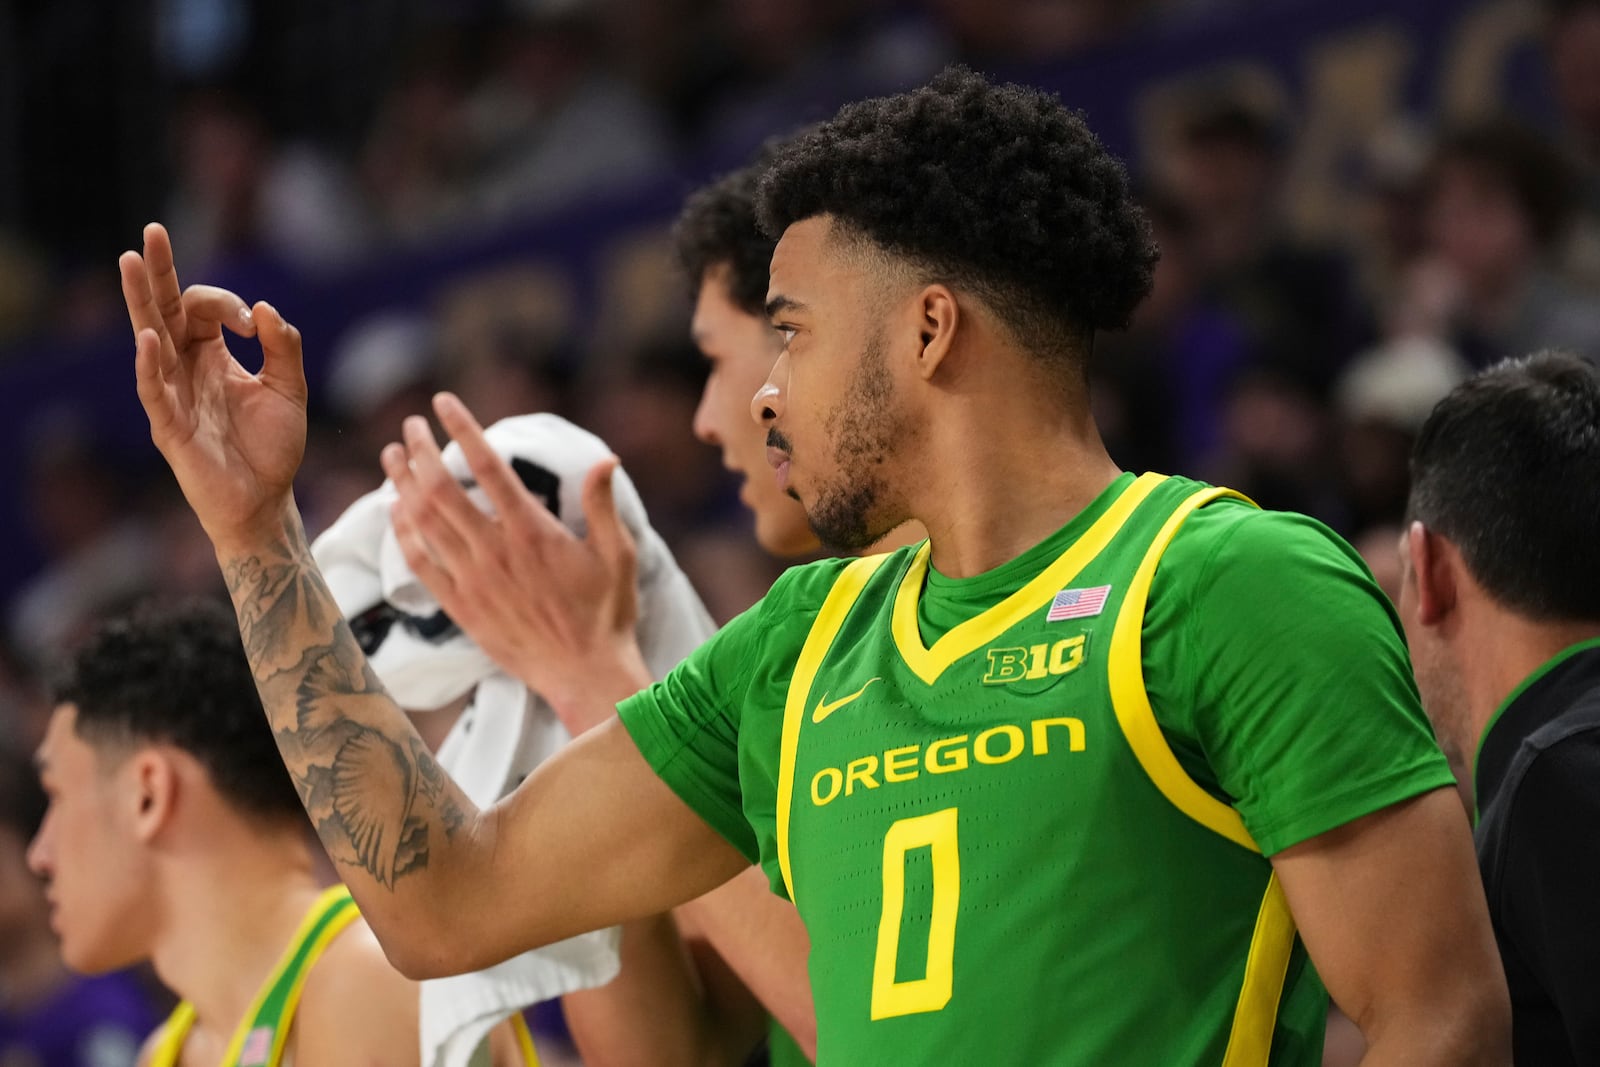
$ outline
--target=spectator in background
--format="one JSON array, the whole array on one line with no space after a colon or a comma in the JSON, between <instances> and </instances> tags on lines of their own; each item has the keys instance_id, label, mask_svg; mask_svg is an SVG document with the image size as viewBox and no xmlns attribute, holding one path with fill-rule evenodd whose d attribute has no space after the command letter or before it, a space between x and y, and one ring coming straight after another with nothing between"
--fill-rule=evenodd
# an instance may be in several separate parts
<instances>
[{"instance_id":1,"label":"spectator in background","mask_svg":"<svg viewBox=\"0 0 1600 1067\"><path fill-rule=\"evenodd\" d=\"M1497 365L1453 390L1423 426L1413 458L1414 481L1402 553L1404 572L1400 603L1422 699L1475 817L1477 853L1511 996L1515 1062L1543 1067L1600 1063L1600 928L1594 906L1600 895L1600 491L1600 369L1574 356L1546 353Z\"/></svg>"},{"instance_id":2,"label":"spectator in background","mask_svg":"<svg viewBox=\"0 0 1600 1067\"><path fill-rule=\"evenodd\" d=\"M75 640L98 611L148 590L153 578L154 549L146 526L128 514L125 486L104 443L96 440L82 412L63 410L45 413L33 428L25 462L28 514L47 563L18 593L9 606L7 625L16 648L36 669Z\"/></svg>"},{"instance_id":3,"label":"spectator in background","mask_svg":"<svg viewBox=\"0 0 1600 1067\"><path fill-rule=\"evenodd\" d=\"M300 269L319 271L347 263L371 245L372 230L350 176L329 156L308 143L276 145L260 117L243 96L220 86L192 90L172 120L176 179L167 210L175 240L187 258L210 264L246 253L269 253Z\"/></svg>"},{"instance_id":4,"label":"spectator in background","mask_svg":"<svg viewBox=\"0 0 1600 1067\"><path fill-rule=\"evenodd\" d=\"M632 181L657 174L669 158L665 127L651 105L607 69L596 17L588 5L542 0L518 0L493 44L498 51L488 78L463 101L467 146L473 172L465 201L470 220L481 224L547 209L587 195L622 188Z\"/></svg>"},{"instance_id":5,"label":"spectator in background","mask_svg":"<svg viewBox=\"0 0 1600 1067\"><path fill-rule=\"evenodd\" d=\"M1574 280L1600 290L1600 0L1548 0L1547 49L1555 94L1565 129L1565 146L1578 174L1578 218L1569 242L1567 266Z\"/></svg>"},{"instance_id":6,"label":"spectator in background","mask_svg":"<svg viewBox=\"0 0 1600 1067\"><path fill-rule=\"evenodd\" d=\"M45 816L47 802L33 766L23 751L0 739L0 1065L26 1067L133 1067L142 1041L157 1022L156 1010L137 981L122 972L81 979L65 968L52 927L54 913L41 884L26 865L25 852Z\"/></svg>"},{"instance_id":7,"label":"spectator in background","mask_svg":"<svg viewBox=\"0 0 1600 1067\"><path fill-rule=\"evenodd\" d=\"M1600 359L1600 302L1575 290L1557 274L1555 258L1572 217L1574 194L1572 174L1562 156L1539 135L1509 119L1491 119L1457 127L1440 141L1430 165L1426 206L1430 260L1414 279L1407 300L1423 309L1410 317L1442 319L1444 336L1473 366L1483 367L1500 359L1550 346L1568 348L1590 359Z\"/></svg>"},{"instance_id":8,"label":"spectator in background","mask_svg":"<svg viewBox=\"0 0 1600 1067\"><path fill-rule=\"evenodd\" d=\"M1193 216L1172 197L1153 191L1142 197L1161 256L1155 268L1152 291L1136 310L1128 331L1099 338L1093 355L1091 396L1109 451L1123 469L1194 471L1213 459L1222 441L1221 410L1228 384L1248 363L1250 355L1243 326L1235 317L1204 294L1195 244L1197 227Z\"/></svg>"},{"instance_id":9,"label":"spectator in background","mask_svg":"<svg viewBox=\"0 0 1600 1067\"><path fill-rule=\"evenodd\" d=\"M1283 121L1241 94L1227 89L1198 95L1180 118L1171 157L1158 167L1177 201L1195 222L1191 245L1207 294L1244 323L1256 361L1321 398L1348 357L1371 331L1358 301L1352 268L1342 253L1305 242L1291 233L1282 212L1282 177L1288 146Z\"/></svg>"}]
</instances>

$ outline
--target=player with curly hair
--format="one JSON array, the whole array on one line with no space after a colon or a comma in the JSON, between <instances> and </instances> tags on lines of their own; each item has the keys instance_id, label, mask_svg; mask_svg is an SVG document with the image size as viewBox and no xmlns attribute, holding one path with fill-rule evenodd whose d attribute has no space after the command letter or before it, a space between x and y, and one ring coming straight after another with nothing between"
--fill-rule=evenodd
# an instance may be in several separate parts
<instances>
[{"instance_id":1,"label":"player with curly hair","mask_svg":"<svg viewBox=\"0 0 1600 1067\"><path fill-rule=\"evenodd\" d=\"M1507 999L1465 821L1411 682L1396 619L1353 552L1320 525L1182 478L1118 471L1099 440L1084 385L1095 332L1121 326L1148 289L1155 253L1121 167L1057 99L955 69L918 91L852 105L780 150L761 184L761 214L776 243L765 305L784 347L753 404L780 486L799 500L824 543L861 547L911 517L930 531L920 546L791 569L764 598L653 687L631 644L633 555L617 523L604 463L586 485L587 535L575 538L523 492L454 398L436 404L495 507L486 517L460 491L419 418L383 459L402 496L394 518L409 563L468 632L494 633L506 666L559 706L620 713L547 763L504 803L481 812L448 785L436 794L353 780L340 807L310 796L309 811L392 959L418 975L475 967L530 945L679 904L758 861L809 928L820 1063L1318 1064L1328 989L1365 1032L1371 1064L1506 1063ZM343 740L304 730L295 713L309 690L366 734L387 737L416 781L433 773L399 712L369 677L308 556L289 487L303 447L305 390L298 335L270 305L199 287L180 297L162 232L149 230L145 257L123 256L140 392L159 445L216 546L281 752L299 776L339 761ZM400 856L391 841L352 843L349 826L403 816L422 824ZM220 325L262 341L262 372L249 376L225 350Z\"/></svg>"}]
</instances>

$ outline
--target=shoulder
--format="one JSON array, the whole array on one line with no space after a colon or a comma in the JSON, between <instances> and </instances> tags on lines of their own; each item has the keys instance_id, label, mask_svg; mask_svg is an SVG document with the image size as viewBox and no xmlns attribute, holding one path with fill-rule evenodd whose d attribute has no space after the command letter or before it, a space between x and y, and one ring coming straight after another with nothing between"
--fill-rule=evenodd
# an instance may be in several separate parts
<instances>
[{"instance_id":1,"label":"shoulder","mask_svg":"<svg viewBox=\"0 0 1600 1067\"><path fill-rule=\"evenodd\" d=\"M1176 532L1162 562L1173 560L1200 565L1207 568L1271 573L1274 567L1317 564L1364 569L1358 554L1343 538L1318 520L1296 512L1266 510L1234 497L1225 497L1203 505L1187 517Z\"/></svg>"},{"instance_id":2,"label":"shoulder","mask_svg":"<svg viewBox=\"0 0 1600 1067\"><path fill-rule=\"evenodd\" d=\"M1339 610L1343 604L1377 608L1398 624L1360 555L1334 531L1311 517L1292 512L1261 510L1237 498L1223 498L1204 505L1186 518L1163 553L1152 584L1152 603L1163 600L1203 612L1210 606L1236 611L1241 603L1293 604L1318 611Z\"/></svg>"},{"instance_id":3,"label":"shoulder","mask_svg":"<svg viewBox=\"0 0 1600 1067\"><path fill-rule=\"evenodd\" d=\"M900 548L888 553L865 557L833 557L790 567L779 577L761 604L770 604L783 610L808 609L813 613L818 610L845 571L862 560L880 560L879 572L892 572L903 568L915 553L917 545Z\"/></svg>"},{"instance_id":4,"label":"shoulder","mask_svg":"<svg viewBox=\"0 0 1600 1067\"><path fill-rule=\"evenodd\" d=\"M1593 837L1600 848L1600 821L1579 818L1574 825L1573 816L1583 813L1600 813L1600 692L1591 691L1583 707L1575 706L1572 721L1561 716L1525 739L1518 754L1520 769L1511 791L1510 806L1512 829L1535 830L1540 834L1565 837L1575 834Z\"/></svg>"},{"instance_id":5,"label":"shoulder","mask_svg":"<svg viewBox=\"0 0 1600 1067\"><path fill-rule=\"evenodd\" d=\"M364 919L358 918L330 942L307 976L295 1022L297 1059L303 1063L368 1061L389 1064L416 1064L420 1058L419 1027L419 985L394 969Z\"/></svg>"}]
</instances>

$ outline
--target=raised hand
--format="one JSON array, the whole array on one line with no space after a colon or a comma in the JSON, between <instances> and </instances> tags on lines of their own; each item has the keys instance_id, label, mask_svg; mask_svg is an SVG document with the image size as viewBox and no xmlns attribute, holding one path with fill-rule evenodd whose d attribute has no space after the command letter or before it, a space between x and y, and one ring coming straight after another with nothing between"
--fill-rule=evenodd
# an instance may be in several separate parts
<instances>
[{"instance_id":1,"label":"raised hand","mask_svg":"<svg viewBox=\"0 0 1600 1067\"><path fill-rule=\"evenodd\" d=\"M281 528L291 499L292 481L303 457L306 433L306 389L299 332L263 301L250 308L234 293L208 286L179 287L168 234L158 223L145 227L143 255L126 251L119 259L122 287L135 337L135 366L138 394L150 422L152 439L174 472L185 495L219 552L227 545L248 545ZM241 337L257 337L264 355L260 373L251 374L228 352L222 327Z\"/></svg>"},{"instance_id":2,"label":"raised hand","mask_svg":"<svg viewBox=\"0 0 1600 1067\"><path fill-rule=\"evenodd\" d=\"M615 702L650 681L633 629L637 619L636 548L618 514L612 490L615 459L595 465L586 478L582 498L589 533L580 539L553 516L485 439L482 428L458 398L444 393L435 399L435 412L463 453L472 474L492 505L493 515L482 513L446 468L426 420L413 416L403 424L404 444L387 445L382 455L383 469L399 491L391 519L408 565L450 616L497 664L547 699L575 735L609 715Z\"/></svg>"}]
</instances>

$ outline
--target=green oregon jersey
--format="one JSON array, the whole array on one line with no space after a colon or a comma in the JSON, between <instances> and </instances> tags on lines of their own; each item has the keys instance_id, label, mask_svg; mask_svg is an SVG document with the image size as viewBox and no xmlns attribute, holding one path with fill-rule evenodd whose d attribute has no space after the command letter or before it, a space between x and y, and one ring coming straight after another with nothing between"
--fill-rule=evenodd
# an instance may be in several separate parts
<instances>
[{"instance_id":1,"label":"green oregon jersey","mask_svg":"<svg viewBox=\"0 0 1600 1067\"><path fill-rule=\"evenodd\" d=\"M623 706L623 720L658 773L793 897L810 933L821 1063L1319 1064L1326 996L1301 947L1266 854L1452 779L1418 707L1392 616L1347 548L1308 520L1259 512L1221 489L1150 475L1121 478L1057 536L991 573L959 582L929 572L927 547L798 569L668 679ZM1193 518L1195 536L1175 536Z\"/></svg>"}]
</instances>

